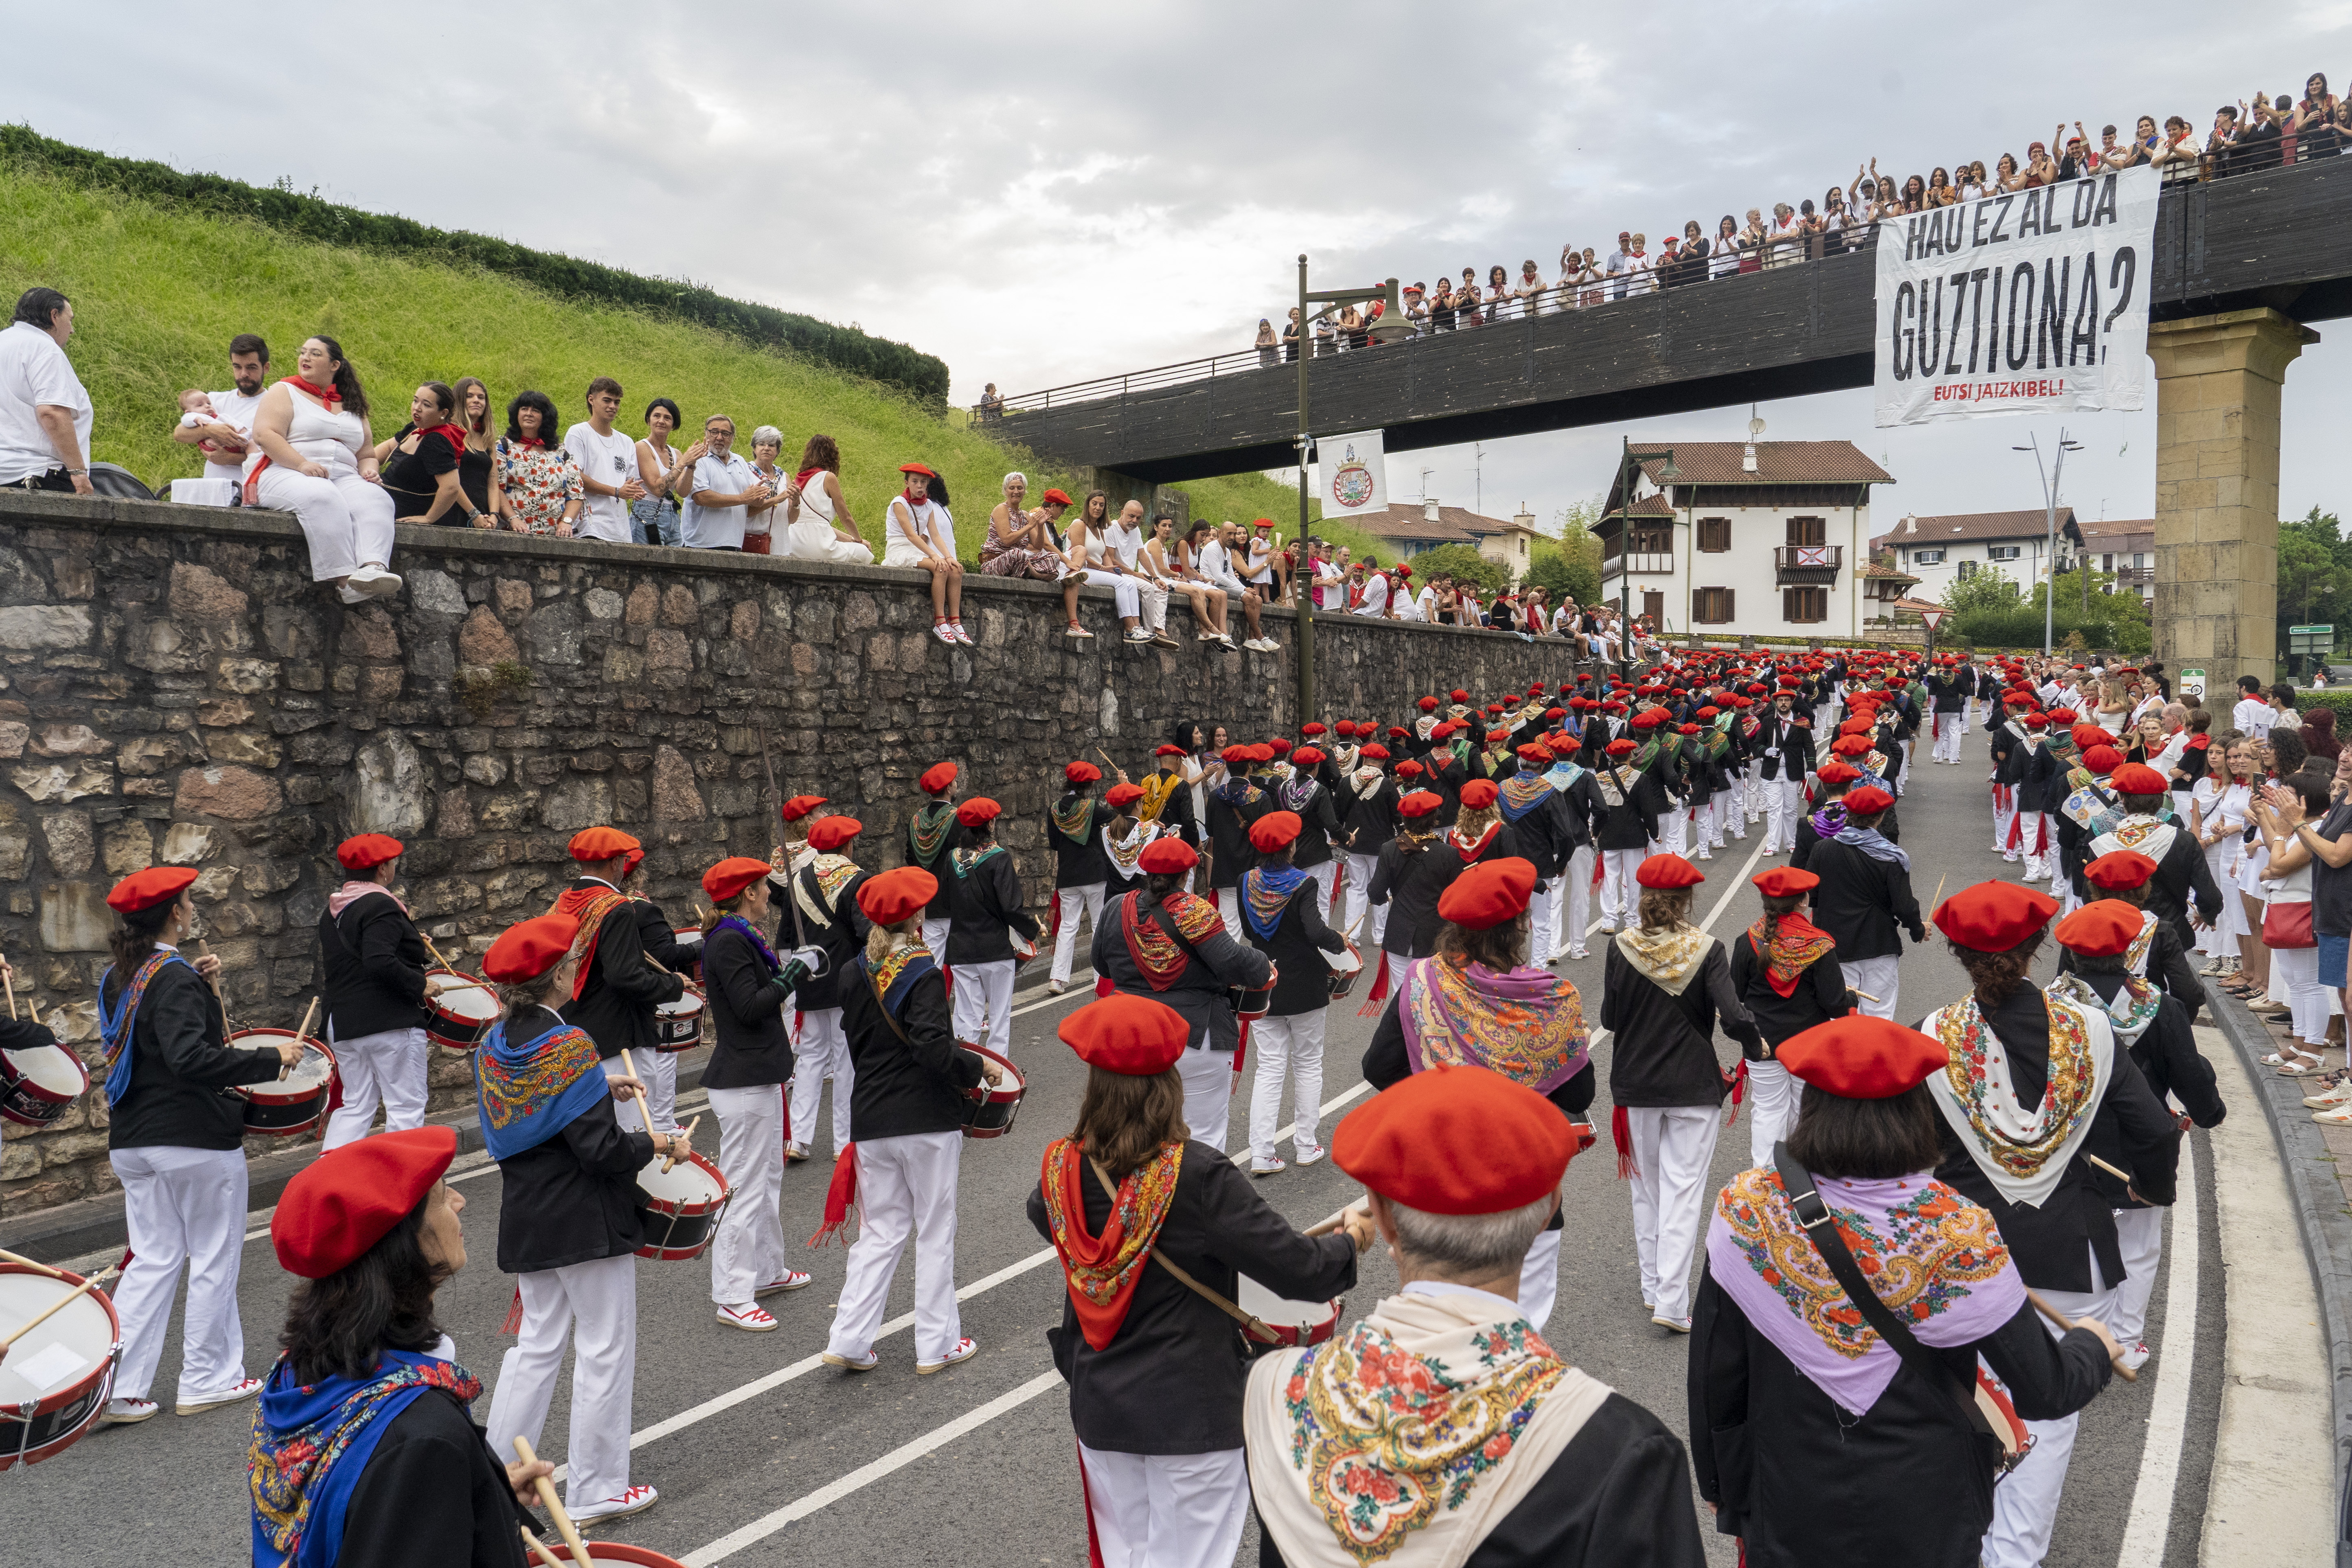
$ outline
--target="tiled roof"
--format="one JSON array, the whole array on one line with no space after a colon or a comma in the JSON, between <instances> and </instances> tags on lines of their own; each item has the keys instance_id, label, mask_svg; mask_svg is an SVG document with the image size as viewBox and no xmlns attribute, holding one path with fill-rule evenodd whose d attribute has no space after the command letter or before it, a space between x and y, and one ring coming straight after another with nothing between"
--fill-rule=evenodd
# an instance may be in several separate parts
<instances>
[{"instance_id":1,"label":"tiled roof","mask_svg":"<svg viewBox=\"0 0 2352 1568\"><path fill-rule=\"evenodd\" d=\"M1356 514L1341 521L1378 538L1441 542L1474 542L1475 537L1521 532L1538 534L1540 531L1527 528L1511 520L1488 517L1460 507L1439 506L1437 522L1429 521L1423 502L1394 503L1384 511Z\"/></svg>"},{"instance_id":2,"label":"tiled roof","mask_svg":"<svg viewBox=\"0 0 2352 1568\"><path fill-rule=\"evenodd\" d=\"M1894 581L1909 584L1916 583L1922 580L1918 577L1874 562L1867 562L1856 566L1856 575L1865 578Z\"/></svg>"},{"instance_id":3,"label":"tiled roof","mask_svg":"<svg viewBox=\"0 0 2352 1568\"><path fill-rule=\"evenodd\" d=\"M1980 513L1906 517L1886 533L1873 538L1869 547L1874 553L1884 548L1931 546L1949 542L1975 542L2047 537L2049 514L2040 509ZM2058 514L2059 531L2081 537L2073 508L2061 506Z\"/></svg>"},{"instance_id":4,"label":"tiled roof","mask_svg":"<svg viewBox=\"0 0 2352 1568\"><path fill-rule=\"evenodd\" d=\"M1637 438L1633 444L1636 448L1672 448L1678 475L1672 481L1662 479L1663 460L1643 463L1643 469L1653 483L1748 484L1892 483L1894 478L1845 440L1756 442L1757 470L1749 473L1743 467L1746 442L1644 441Z\"/></svg>"},{"instance_id":5,"label":"tiled roof","mask_svg":"<svg viewBox=\"0 0 2352 1568\"><path fill-rule=\"evenodd\" d=\"M1637 518L1654 517L1671 519L1678 515L1666 496L1662 493L1653 493L1633 503L1624 513ZM1613 511L1607 514L1610 518L1618 517L1620 513Z\"/></svg>"},{"instance_id":6,"label":"tiled roof","mask_svg":"<svg viewBox=\"0 0 2352 1568\"><path fill-rule=\"evenodd\" d=\"M2153 519L2113 520L2080 524L2085 549L2102 552L2153 550L2155 530Z\"/></svg>"}]
</instances>

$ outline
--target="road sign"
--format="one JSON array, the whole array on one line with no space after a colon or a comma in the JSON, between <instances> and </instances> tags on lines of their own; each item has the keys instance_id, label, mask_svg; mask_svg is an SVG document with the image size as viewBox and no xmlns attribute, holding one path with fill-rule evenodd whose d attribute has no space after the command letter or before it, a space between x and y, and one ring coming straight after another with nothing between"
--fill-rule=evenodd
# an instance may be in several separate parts
<instances>
[{"instance_id":1,"label":"road sign","mask_svg":"<svg viewBox=\"0 0 2352 1568\"><path fill-rule=\"evenodd\" d=\"M2335 629L2332 624L2319 624L2308 626L2292 626L2289 629L2291 636L2315 636L2324 635L2332 637Z\"/></svg>"},{"instance_id":2,"label":"road sign","mask_svg":"<svg viewBox=\"0 0 2352 1568\"><path fill-rule=\"evenodd\" d=\"M1941 620L1948 612L1944 608L1922 608L1918 613L1928 632L1932 634L1937 627Z\"/></svg>"},{"instance_id":3,"label":"road sign","mask_svg":"<svg viewBox=\"0 0 2352 1568\"><path fill-rule=\"evenodd\" d=\"M2179 674L2177 689L2181 695L2197 697L2201 700L2206 690L2206 671L2200 668L2184 668Z\"/></svg>"}]
</instances>

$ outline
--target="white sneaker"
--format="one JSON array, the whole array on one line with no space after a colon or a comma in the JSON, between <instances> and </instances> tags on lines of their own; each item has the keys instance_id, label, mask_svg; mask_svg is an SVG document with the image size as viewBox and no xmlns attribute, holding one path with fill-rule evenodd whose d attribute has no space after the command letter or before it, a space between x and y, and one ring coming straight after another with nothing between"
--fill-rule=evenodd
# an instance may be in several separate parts
<instances>
[{"instance_id":1,"label":"white sneaker","mask_svg":"<svg viewBox=\"0 0 2352 1568\"><path fill-rule=\"evenodd\" d=\"M810 1157L810 1146L804 1143L791 1143L786 1145L785 1157L787 1163L805 1163Z\"/></svg>"},{"instance_id":2,"label":"white sneaker","mask_svg":"<svg viewBox=\"0 0 2352 1568\"><path fill-rule=\"evenodd\" d=\"M1253 1177L1264 1177L1281 1173L1287 1168L1286 1163L1276 1156L1267 1163L1253 1162L1249 1171Z\"/></svg>"},{"instance_id":3,"label":"white sneaker","mask_svg":"<svg viewBox=\"0 0 2352 1568\"><path fill-rule=\"evenodd\" d=\"M2145 1365L2152 1357L2153 1352L2143 1339L2124 1348L2118 1361L2123 1369L2136 1372Z\"/></svg>"},{"instance_id":4,"label":"white sneaker","mask_svg":"<svg viewBox=\"0 0 2352 1568\"><path fill-rule=\"evenodd\" d=\"M1294 1163L1302 1167L1311 1166L1319 1163L1327 1157L1328 1150L1321 1145L1311 1145L1295 1151Z\"/></svg>"},{"instance_id":5,"label":"white sneaker","mask_svg":"<svg viewBox=\"0 0 2352 1568\"><path fill-rule=\"evenodd\" d=\"M944 644L952 646L957 642L948 621L936 621L932 629L934 636Z\"/></svg>"},{"instance_id":6,"label":"white sneaker","mask_svg":"<svg viewBox=\"0 0 2352 1568\"><path fill-rule=\"evenodd\" d=\"M1677 1333L1685 1334L1692 1332L1693 1326L1691 1319L1687 1316L1677 1319L1660 1315L1654 1315L1651 1321L1655 1324L1664 1327Z\"/></svg>"},{"instance_id":7,"label":"white sneaker","mask_svg":"<svg viewBox=\"0 0 2352 1568\"><path fill-rule=\"evenodd\" d=\"M211 1396L193 1401L182 1399L175 1406L175 1415L191 1416L227 1405L243 1403L257 1396L263 1387L262 1379L247 1378L230 1389Z\"/></svg>"},{"instance_id":8,"label":"white sneaker","mask_svg":"<svg viewBox=\"0 0 2352 1568\"><path fill-rule=\"evenodd\" d=\"M1055 980L1050 980L1046 988L1049 995L1057 996L1064 994L1068 988L1066 983Z\"/></svg>"},{"instance_id":9,"label":"white sneaker","mask_svg":"<svg viewBox=\"0 0 2352 1568\"><path fill-rule=\"evenodd\" d=\"M649 1484L632 1485L620 1496L585 1504L568 1504L567 1509L574 1523L583 1523L589 1521L620 1517L640 1512L653 1506L658 1496L656 1489Z\"/></svg>"},{"instance_id":10,"label":"white sneaker","mask_svg":"<svg viewBox=\"0 0 2352 1568\"><path fill-rule=\"evenodd\" d=\"M1150 644L1152 640L1152 633L1139 626L1129 630L1125 634L1124 640L1130 645Z\"/></svg>"},{"instance_id":11,"label":"white sneaker","mask_svg":"<svg viewBox=\"0 0 2352 1568\"><path fill-rule=\"evenodd\" d=\"M2314 1112L2311 1119L2314 1122L2325 1125L2336 1125L2352 1126L2352 1100Z\"/></svg>"},{"instance_id":12,"label":"white sneaker","mask_svg":"<svg viewBox=\"0 0 2352 1568\"><path fill-rule=\"evenodd\" d=\"M716 1321L720 1324L752 1332L773 1331L779 1325L777 1320L762 1308L754 1304L740 1307L719 1305L716 1312Z\"/></svg>"},{"instance_id":13,"label":"white sneaker","mask_svg":"<svg viewBox=\"0 0 2352 1568\"><path fill-rule=\"evenodd\" d=\"M820 1358L824 1364L839 1368L855 1373L869 1372L878 1365L878 1352L870 1351L863 1360L856 1360L830 1352L823 1352Z\"/></svg>"},{"instance_id":14,"label":"white sneaker","mask_svg":"<svg viewBox=\"0 0 2352 1568\"><path fill-rule=\"evenodd\" d=\"M2325 1110L2352 1102L2352 1079L2337 1082L2324 1089L2317 1094L2305 1097L2303 1102L2307 1107Z\"/></svg>"},{"instance_id":15,"label":"white sneaker","mask_svg":"<svg viewBox=\"0 0 2352 1568\"><path fill-rule=\"evenodd\" d=\"M348 605L358 605L373 602L373 595L352 586L347 583L339 588L339 594L342 603Z\"/></svg>"},{"instance_id":16,"label":"white sneaker","mask_svg":"<svg viewBox=\"0 0 2352 1568\"><path fill-rule=\"evenodd\" d=\"M804 1272L788 1269L782 1278L760 1286L754 1291L755 1299L772 1294L797 1290L812 1283L813 1276Z\"/></svg>"},{"instance_id":17,"label":"white sneaker","mask_svg":"<svg viewBox=\"0 0 2352 1568\"><path fill-rule=\"evenodd\" d=\"M942 1370L947 1366L970 1358L977 1353L979 1348L975 1341L969 1337L960 1338L956 1346L940 1361L930 1363L918 1362L916 1371L919 1375L929 1375Z\"/></svg>"},{"instance_id":18,"label":"white sneaker","mask_svg":"<svg viewBox=\"0 0 2352 1568\"><path fill-rule=\"evenodd\" d=\"M370 563L362 565L348 574L345 580L345 587L357 589L370 597L386 599L396 596L404 585L403 579L379 564Z\"/></svg>"},{"instance_id":19,"label":"white sneaker","mask_svg":"<svg viewBox=\"0 0 2352 1568\"><path fill-rule=\"evenodd\" d=\"M152 1400L118 1397L110 1401L99 1422L102 1426L138 1424L150 1419L160 1413L161 1405Z\"/></svg>"},{"instance_id":20,"label":"white sneaker","mask_svg":"<svg viewBox=\"0 0 2352 1568\"><path fill-rule=\"evenodd\" d=\"M1066 625L1065 635L1069 638L1078 640L1093 640L1095 635L1075 621Z\"/></svg>"}]
</instances>

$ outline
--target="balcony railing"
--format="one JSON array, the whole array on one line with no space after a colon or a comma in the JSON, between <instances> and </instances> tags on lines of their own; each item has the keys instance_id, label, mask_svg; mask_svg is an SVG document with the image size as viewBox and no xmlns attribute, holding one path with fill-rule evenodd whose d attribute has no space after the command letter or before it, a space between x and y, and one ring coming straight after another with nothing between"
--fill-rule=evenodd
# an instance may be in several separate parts
<instances>
[{"instance_id":1,"label":"balcony railing","mask_svg":"<svg viewBox=\"0 0 2352 1568\"><path fill-rule=\"evenodd\" d=\"M1776 547L1774 551L1777 585L1827 585L1835 582L1843 567L1842 546L1833 544Z\"/></svg>"},{"instance_id":2,"label":"balcony railing","mask_svg":"<svg viewBox=\"0 0 2352 1568\"><path fill-rule=\"evenodd\" d=\"M1627 569L1628 560L1633 575L1651 574L1670 575L1675 570L1675 557L1670 552L1635 552L1631 556L1618 555L1604 556L1600 573L1603 580L1615 577Z\"/></svg>"}]
</instances>

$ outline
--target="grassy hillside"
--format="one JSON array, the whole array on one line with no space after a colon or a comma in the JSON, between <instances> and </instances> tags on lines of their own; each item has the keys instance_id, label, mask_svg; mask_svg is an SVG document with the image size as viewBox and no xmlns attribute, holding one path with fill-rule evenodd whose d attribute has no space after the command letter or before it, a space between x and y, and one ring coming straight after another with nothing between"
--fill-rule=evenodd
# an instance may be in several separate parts
<instances>
[{"instance_id":1,"label":"grassy hillside","mask_svg":"<svg viewBox=\"0 0 2352 1568\"><path fill-rule=\"evenodd\" d=\"M950 479L961 555L974 560L1003 472L1016 467L1030 474L1033 498L1049 485L1071 486L1068 471L949 421L903 393L784 352L753 346L708 328L615 305L558 298L490 270L306 240L247 218L91 187L0 160L0 298L45 283L74 299L77 330L68 353L95 403L94 457L124 466L151 484L199 472L196 450L170 441L179 389L226 385L226 342L239 331L262 332L284 374L302 337L323 331L341 340L369 391L379 437L397 429L417 383L479 375L499 405L524 387L546 391L568 419L584 417L581 398L593 375L614 374L627 390L622 427L641 435L635 416L655 395L675 398L693 430L714 411L734 417L747 455L752 427L771 423L785 434L788 468L810 434L823 430L840 443L849 506L873 542L902 461L922 459ZM1189 484L1196 516L1296 518L1295 492L1255 473Z\"/></svg>"}]
</instances>

